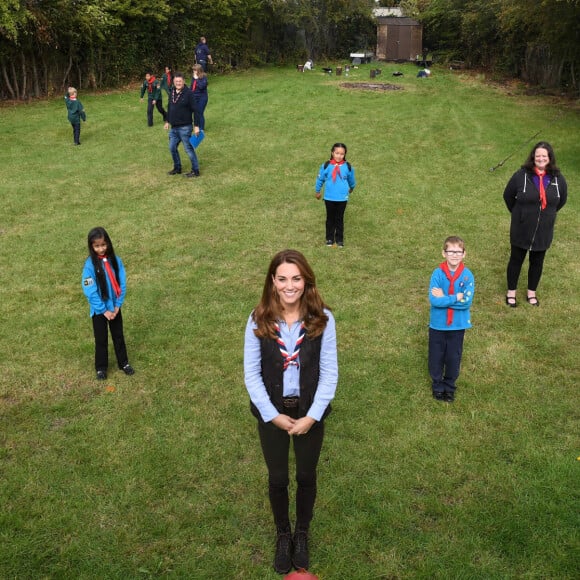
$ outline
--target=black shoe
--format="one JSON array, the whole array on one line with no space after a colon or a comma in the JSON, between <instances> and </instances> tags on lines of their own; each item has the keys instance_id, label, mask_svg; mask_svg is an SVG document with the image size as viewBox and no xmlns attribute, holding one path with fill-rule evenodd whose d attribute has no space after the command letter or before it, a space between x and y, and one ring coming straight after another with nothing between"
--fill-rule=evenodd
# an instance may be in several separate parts
<instances>
[{"instance_id":1,"label":"black shoe","mask_svg":"<svg viewBox=\"0 0 580 580\"><path fill-rule=\"evenodd\" d=\"M96 376L97 380L106 380L107 376L107 375L106 371L102 370L99 370L96 372Z\"/></svg>"},{"instance_id":2,"label":"black shoe","mask_svg":"<svg viewBox=\"0 0 580 580\"><path fill-rule=\"evenodd\" d=\"M296 531L293 538L293 550L292 563L296 569L303 569L307 570L309 566L308 536L308 532L304 531Z\"/></svg>"},{"instance_id":3,"label":"black shoe","mask_svg":"<svg viewBox=\"0 0 580 580\"><path fill-rule=\"evenodd\" d=\"M285 532L278 532L276 546L275 558L273 566L275 571L280 574L285 574L289 572L292 566L292 535L290 531Z\"/></svg>"},{"instance_id":4,"label":"black shoe","mask_svg":"<svg viewBox=\"0 0 580 580\"><path fill-rule=\"evenodd\" d=\"M177 169L175 168L168 172L168 175L175 175L180 174L182 173L181 169Z\"/></svg>"},{"instance_id":5,"label":"black shoe","mask_svg":"<svg viewBox=\"0 0 580 580\"><path fill-rule=\"evenodd\" d=\"M135 372L131 365L127 363L127 364L123 366L121 370L127 375L130 375L128 376L135 374Z\"/></svg>"},{"instance_id":6,"label":"black shoe","mask_svg":"<svg viewBox=\"0 0 580 580\"><path fill-rule=\"evenodd\" d=\"M527 296L526 300L530 305L534 306L539 307L540 304L539 301L536 296Z\"/></svg>"},{"instance_id":7,"label":"black shoe","mask_svg":"<svg viewBox=\"0 0 580 580\"><path fill-rule=\"evenodd\" d=\"M434 390L433 394L433 398L436 400L441 401L445 401L445 393L443 392L435 392Z\"/></svg>"},{"instance_id":8,"label":"black shoe","mask_svg":"<svg viewBox=\"0 0 580 580\"><path fill-rule=\"evenodd\" d=\"M185 174L185 177L189 178L200 177L200 172L198 171L192 171L190 172Z\"/></svg>"},{"instance_id":9,"label":"black shoe","mask_svg":"<svg viewBox=\"0 0 580 580\"><path fill-rule=\"evenodd\" d=\"M455 397L454 393L448 392L446 392L445 391L443 400L446 402L450 403L454 402Z\"/></svg>"},{"instance_id":10,"label":"black shoe","mask_svg":"<svg viewBox=\"0 0 580 580\"><path fill-rule=\"evenodd\" d=\"M327 240L326 242L326 246L331 247L334 245L333 241L331 240Z\"/></svg>"},{"instance_id":11,"label":"black shoe","mask_svg":"<svg viewBox=\"0 0 580 580\"><path fill-rule=\"evenodd\" d=\"M507 305L512 308L516 308L517 306L517 301L515 296L511 297L506 295L505 300L506 305Z\"/></svg>"}]
</instances>

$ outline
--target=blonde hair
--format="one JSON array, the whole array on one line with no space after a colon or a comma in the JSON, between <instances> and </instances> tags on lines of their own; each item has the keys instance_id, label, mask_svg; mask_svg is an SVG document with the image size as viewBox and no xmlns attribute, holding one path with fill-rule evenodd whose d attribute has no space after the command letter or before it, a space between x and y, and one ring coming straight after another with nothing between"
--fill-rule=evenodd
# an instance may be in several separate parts
<instances>
[{"instance_id":1,"label":"blonde hair","mask_svg":"<svg viewBox=\"0 0 580 580\"><path fill-rule=\"evenodd\" d=\"M197 73L198 78L202 78L206 77L206 74L203 68L200 64L194 64L193 67L193 72L196 73Z\"/></svg>"},{"instance_id":2,"label":"blonde hair","mask_svg":"<svg viewBox=\"0 0 580 580\"><path fill-rule=\"evenodd\" d=\"M77 95L77 89L73 87L69 87L68 90L68 92L69 96L76 95Z\"/></svg>"}]
</instances>

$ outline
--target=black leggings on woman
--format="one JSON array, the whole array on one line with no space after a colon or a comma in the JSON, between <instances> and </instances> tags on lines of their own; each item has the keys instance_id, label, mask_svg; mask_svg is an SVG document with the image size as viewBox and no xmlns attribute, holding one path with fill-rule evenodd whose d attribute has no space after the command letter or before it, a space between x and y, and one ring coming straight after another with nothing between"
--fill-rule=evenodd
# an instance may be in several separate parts
<instances>
[{"instance_id":1,"label":"black leggings on woman","mask_svg":"<svg viewBox=\"0 0 580 580\"><path fill-rule=\"evenodd\" d=\"M508 290L516 290L521 270L526 254L528 250L511 245L511 253L507 268L507 280ZM528 288L530 290L535 292L541 278L546 250L542 251L529 251Z\"/></svg>"},{"instance_id":2,"label":"black leggings on woman","mask_svg":"<svg viewBox=\"0 0 580 580\"><path fill-rule=\"evenodd\" d=\"M296 479L297 483L296 502L296 529L307 531L312 519L317 490L316 471L324 435L324 422L316 422L305 435L289 436L287 432L280 429L269 422L257 424L263 453L267 465L269 476L269 496L275 523L278 530L284 531L290 528L288 487L289 483L289 454L290 440L293 440L294 449L296 460ZM287 415L293 416L292 409L288 409Z\"/></svg>"}]
</instances>

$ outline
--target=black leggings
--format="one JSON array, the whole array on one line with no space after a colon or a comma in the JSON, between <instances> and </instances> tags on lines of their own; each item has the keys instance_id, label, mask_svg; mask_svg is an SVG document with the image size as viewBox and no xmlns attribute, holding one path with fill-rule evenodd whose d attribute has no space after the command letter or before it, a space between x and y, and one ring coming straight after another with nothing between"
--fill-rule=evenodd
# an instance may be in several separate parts
<instances>
[{"instance_id":1,"label":"black leggings","mask_svg":"<svg viewBox=\"0 0 580 580\"><path fill-rule=\"evenodd\" d=\"M528 250L511 245L511 253L507 268L507 280L508 290L516 290L520 274L525 257ZM528 289L535 292L539 284L541 278L546 250L542 251L529 251L528 288Z\"/></svg>"},{"instance_id":2,"label":"black leggings","mask_svg":"<svg viewBox=\"0 0 580 580\"><path fill-rule=\"evenodd\" d=\"M289 512L289 496L288 492L289 478L289 454L290 440L293 440L294 449L296 460L296 480L297 484L296 501L296 529L308 530L313 514L317 488L317 476L316 471L322 446L324 434L324 422L316 422L306 435L289 436L287 432L278 428L270 422L264 423L259 422L258 429L263 453L269 473L269 497L276 527L281 530L287 529L290 525ZM293 416L292 410L288 408L288 415Z\"/></svg>"}]
</instances>

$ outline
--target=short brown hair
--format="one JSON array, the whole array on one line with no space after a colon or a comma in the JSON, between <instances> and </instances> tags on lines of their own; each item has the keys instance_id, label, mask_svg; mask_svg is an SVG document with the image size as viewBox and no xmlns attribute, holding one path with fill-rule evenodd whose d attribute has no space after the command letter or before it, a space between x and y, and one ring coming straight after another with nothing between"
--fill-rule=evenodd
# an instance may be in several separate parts
<instances>
[{"instance_id":1,"label":"short brown hair","mask_svg":"<svg viewBox=\"0 0 580 580\"><path fill-rule=\"evenodd\" d=\"M465 249L465 243L463 239L461 237L457 236L450 236L445 239L443 247L443 250L446 250L449 245L457 245L463 249L464 251Z\"/></svg>"}]
</instances>

